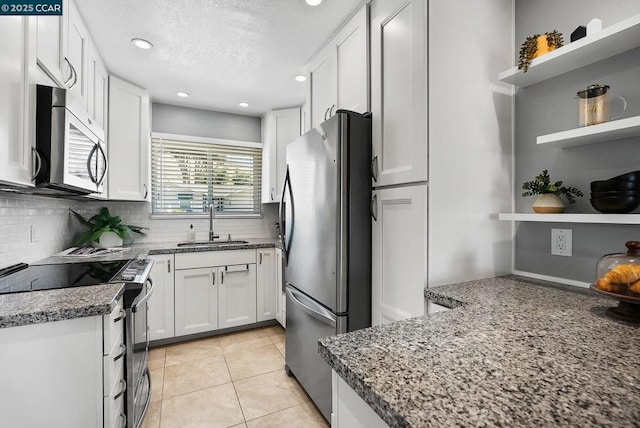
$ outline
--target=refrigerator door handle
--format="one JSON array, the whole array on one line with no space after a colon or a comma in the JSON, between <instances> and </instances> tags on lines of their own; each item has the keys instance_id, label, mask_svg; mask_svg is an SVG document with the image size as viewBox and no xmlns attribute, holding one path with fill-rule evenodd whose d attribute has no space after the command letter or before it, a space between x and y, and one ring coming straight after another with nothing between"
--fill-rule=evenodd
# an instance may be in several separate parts
<instances>
[{"instance_id":1,"label":"refrigerator door handle","mask_svg":"<svg viewBox=\"0 0 640 428\"><path fill-rule=\"evenodd\" d=\"M293 195L291 191L291 186L289 170L289 166L287 164L287 168L281 197L279 207L280 235L282 240L283 250L283 255L285 264L289 263L288 262L289 249L287 245L286 227L285 223L286 221L286 212L285 214L286 207L284 202L286 193L288 191L290 196L289 209L292 209L293 201ZM291 226L290 235L294 234L293 233L293 228L294 220L292 214L291 221Z\"/></svg>"},{"instance_id":2,"label":"refrigerator door handle","mask_svg":"<svg viewBox=\"0 0 640 428\"><path fill-rule=\"evenodd\" d=\"M371 213L371 218L372 216L373 220L377 222L378 218L377 211L377 194L374 194L372 199L371 200L371 205L370 209Z\"/></svg>"},{"instance_id":3,"label":"refrigerator door handle","mask_svg":"<svg viewBox=\"0 0 640 428\"><path fill-rule=\"evenodd\" d=\"M378 164L378 157L377 155L372 159L371 164L371 175L375 183L378 181L378 173L379 169Z\"/></svg>"},{"instance_id":4,"label":"refrigerator door handle","mask_svg":"<svg viewBox=\"0 0 640 428\"><path fill-rule=\"evenodd\" d=\"M311 299L307 297L287 284L285 289L287 294L296 305L303 311L309 315L330 326L335 328L337 324L337 317L329 311Z\"/></svg>"}]
</instances>

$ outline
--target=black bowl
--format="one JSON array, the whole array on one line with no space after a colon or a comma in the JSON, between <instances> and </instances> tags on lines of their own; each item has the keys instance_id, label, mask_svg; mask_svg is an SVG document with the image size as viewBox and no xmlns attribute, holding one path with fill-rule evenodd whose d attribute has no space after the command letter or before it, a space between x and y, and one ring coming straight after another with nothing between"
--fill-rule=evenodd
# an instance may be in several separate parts
<instances>
[{"instance_id":1,"label":"black bowl","mask_svg":"<svg viewBox=\"0 0 640 428\"><path fill-rule=\"evenodd\" d=\"M609 191L591 192L591 198L595 198L618 197L640 197L640 190L634 190L630 191Z\"/></svg>"},{"instance_id":2,"label":"black bowl","mask_svg":"<svg viewBox=\"0 0 640 428\"><path fill-rule=\"evenodd\" d=\"M607 180L602 181L595 181L591 182L591 191L594 192L623 191L640 191L640 182Z\"/></svg>"},{"instance_id":3,"label":"black bowl","mask_svg":"<svg viewBox=\"0 0 640 428\"><path fill-rule=\"evenodd\" d=\"M611 178L609 181L626 181L631 182L640 183L640 171L634 171L628 173Z\"/></svg>"},{"instance_id":4,"label":"black bowl","mask_svg":"<svg viewBox=\"0 0 640 428\"><path fill-rule=\"evenodd\" d=\"M621 214L628 213L636 209L640 204L640 197L636 196L630 197L608 197L594 198L590 199L593 208L602 213L619 213Z\"/></svg>"}]
</instances>

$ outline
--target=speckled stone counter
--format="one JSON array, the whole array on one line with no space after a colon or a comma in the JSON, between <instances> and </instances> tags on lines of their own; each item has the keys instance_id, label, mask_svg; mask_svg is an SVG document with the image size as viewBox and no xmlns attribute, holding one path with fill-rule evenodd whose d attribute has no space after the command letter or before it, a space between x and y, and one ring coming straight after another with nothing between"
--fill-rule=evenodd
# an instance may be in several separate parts
<instances>
[{"instance_id":1,"label":"speckled stone counter","mask_svg":"<svg viewBox=\"0 0 640 428\"><path fill-rule=\"evenodd\" d=\"M100 285L48 290L0 295L0 328L11 327L84 317L110 314L115 307L124 287L123 284L106 284Z\"/></svg>"},{"instance_id":2,"label":"speckled stone counter","mask_svg":"<svg viewBox=\"0 0 640 428\"><path fill-rule=\"evenodd\" d=\"M640 327L611 319L604 315L605 309L617 302L599 297L589 291L510 276L432 288L424 294L435 303L456 308L448 311L322 339L319 346L321 355L330 365L373 409L391 427L490 426L536 427L545 426L597 426L628 427L640 425Z\"/></svg>"}]
</instances>

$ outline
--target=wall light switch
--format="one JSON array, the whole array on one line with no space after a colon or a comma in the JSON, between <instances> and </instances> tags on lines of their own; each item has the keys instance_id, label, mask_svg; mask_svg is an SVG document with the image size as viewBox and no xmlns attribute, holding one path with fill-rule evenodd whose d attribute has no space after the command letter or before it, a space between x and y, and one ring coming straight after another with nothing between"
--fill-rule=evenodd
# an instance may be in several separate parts
<instances>
[{"instance_id":1,"label":"wall light switch","mask_svg":"<svg viewBox=\"0 0 640 428\"><path fill-rule=\"evenodd\" d=\"M571 257L572 255L572 229L551 229L551 254L554 255L566 256Z\"/></svg>"}]
</instances>

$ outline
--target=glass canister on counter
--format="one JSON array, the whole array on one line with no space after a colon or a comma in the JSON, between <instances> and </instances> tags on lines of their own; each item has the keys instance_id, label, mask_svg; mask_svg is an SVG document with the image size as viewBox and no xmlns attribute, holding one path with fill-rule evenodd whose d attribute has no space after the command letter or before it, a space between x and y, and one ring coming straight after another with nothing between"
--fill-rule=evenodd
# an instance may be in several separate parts
<instances>
[{"instance_id":1,"label":"glass canister on counter","mask_svg":"<svg viewBox=\"0 0 640 428\"><path fill-rule=\"evenodd\" d=\"M597 276L595 286L601 290L623 295L634 296L640 297L640 241L629 241L624 244L628 250L626 253L619 253L604 255L597 264L596 274Z\"/></svg>"}]
</instances>

